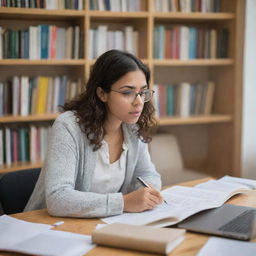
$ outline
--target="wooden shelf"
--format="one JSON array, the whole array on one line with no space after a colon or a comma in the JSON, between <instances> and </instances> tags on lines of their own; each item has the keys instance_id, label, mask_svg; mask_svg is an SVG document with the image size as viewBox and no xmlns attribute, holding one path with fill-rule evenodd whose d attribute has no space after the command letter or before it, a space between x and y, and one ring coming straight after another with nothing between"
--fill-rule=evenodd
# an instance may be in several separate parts
<instances>
[{"instance_id":1,"label":"wooden shelf","mask_svg":"<svg viewBox=\"0 0 256 256\"><path fill-rule=\"evenodd\" d=\"M40 115L19 116L1 116L0 119L0 124L3 123L10 123L25 122L42 121L51 121L56 119L58 115L59 114L42 114Z\"/></svg>"},{"instance_id":2,"label":"wooden shelf","mask_svg":"<svg viewBox=\"0 0 256 256\"><path fill-rule=\"evenodd\" d=\"M182 20L180 21L186 20L190 21L191 20L207 20L207 21L211 20L216 21L221 20L219 21L226 20L230 20L235 18L235 14L233 13L203 13L197 12L191 13L171 12L167 13L155 12L153 15L154 18L158 20L168 19L169 20L173 19L174 20Z\"/></svg>"},{"instance_id":3,"label":"wooden shelf","mask_svg":"<svg viewBox=\"0 0 256 256\"><path fill-rule=\"evenodd\" d=\"M19 65L44 65L42 66L49 65L70 66L81 66L85 65L85 60L83 59L69 59L71 60L64 59L66 60L48 59L34 60L26 59L1 59L0 61L0 65L14 65L12 66Z\"/></svg>"},{"instance_id":4,"label":"wooden shelf","mask_svg":"<svg viewBox=\"0 0 256 256\"><path fill-rule=\"evenodd\" d=\"M148 65L149 64L149 60L148 59L144 59L140 58L140 59L144 64ZM88 62L90 66L94 65L96 60L94 58L93 60L89 60Z\"/></svg>"},{"instance_id":5,"label":"wooden shelf","mask_svg":"<svg viewBox=\"0 0 256 256\"><path fill-rule=\"evenodd\" d=\"M42 163L41 162L37 163L24 162L20 162L18 163L14 163L10 165L1 165L0 167L0 171L1 175L3 173L17 171L29 169L40 168L42 167Z\"/></svg>"},{"instance_id":6,"label":"wooden shelf","mask_svg":"<svg viewBox=\"0 0 256 256\"><path fill-rule=\"evenodd\" d=\"M19 19L44 18L55 20L60 20L71 19L80 18L84 17L86 13L85 10L66 10L68 9L62 10L51 10L35 8L15 8L11 7L13 8L0 8L0 14L1 18L14 18Z\"/></svg>"},{"instance_id":7,"label":"wooden shelf","mask_svg":"<svg viewBox=\"0 0 256 256\"><path fill-rule=\"evenodd\" d=\"M163 117L159 119L159 125L163 126L172 125L185 125L200 124L204 124L219 123L230 122L233 120L231 115L211 115L207 116L197 116L182 118L184 117Z\"/></svg>"},{"instance_id":8,"label":"wooden shelf","mask_svg":"<svg viewBox=\"0 0 256 256\"><path fill-rule=\"evenodd\" d=\"M149 17L149 13L147 12L119 12L101 11L88 11L88 15L92 18L98 18L102 19L109 18L112 20L113 18L116 19L121 19L132 18L130 19L139 18L145 18Z\"/></svg>"},{"instance_id":9,"label":"wooden shelf","mask_svg":"<svg viewBox=\"0 0 256 256\"><path fill-rule=\"evenodd\" d=\"M232 59L194 59L188 60L170 59L166 59L162 60L155 59L154 58L153 63L155 66L219 66L232 65L234 64L234 60Z\"/></svg>"}]
</instances>

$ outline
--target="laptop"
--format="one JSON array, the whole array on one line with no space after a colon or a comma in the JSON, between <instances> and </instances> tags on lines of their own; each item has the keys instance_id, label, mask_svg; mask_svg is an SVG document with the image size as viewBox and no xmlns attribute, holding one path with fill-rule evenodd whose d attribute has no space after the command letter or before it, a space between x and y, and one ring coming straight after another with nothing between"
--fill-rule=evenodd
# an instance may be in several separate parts
<instances>
[{"instance_id":1,"label":"laptop","mask_svg":"<svg viewBox=\"0 0 256 256\"><path fill-rule=\"evenodd\" d=\"M256 234L256 208L242 206L238 206L229 204L224 204L223 206L213 209L203 211L191 216L179 223L178 223L177 227L185 229L189 231L204 233L221 236L236 239L242 240L246 240L253 239Z\"/></svg>"}]
</instances>

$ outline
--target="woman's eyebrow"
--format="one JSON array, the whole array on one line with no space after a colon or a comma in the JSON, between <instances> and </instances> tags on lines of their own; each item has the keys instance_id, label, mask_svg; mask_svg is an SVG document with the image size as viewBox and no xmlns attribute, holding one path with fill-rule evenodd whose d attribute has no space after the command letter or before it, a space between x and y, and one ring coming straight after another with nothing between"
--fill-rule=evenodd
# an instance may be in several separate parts
<instances>
[{"instance_id":1,"label":"woman's eyebrow","mask_svg":"<svg viewBox=\"0 0 256 256\"><path fill-rule=\"evenodd\" d=\"M121 86L119 89L127 88L130 89L136 89L136 87L131 85L123 85L125 86ZM148 88L148 85L143 85L140 89Z\"/></svg>"}]
</instances>

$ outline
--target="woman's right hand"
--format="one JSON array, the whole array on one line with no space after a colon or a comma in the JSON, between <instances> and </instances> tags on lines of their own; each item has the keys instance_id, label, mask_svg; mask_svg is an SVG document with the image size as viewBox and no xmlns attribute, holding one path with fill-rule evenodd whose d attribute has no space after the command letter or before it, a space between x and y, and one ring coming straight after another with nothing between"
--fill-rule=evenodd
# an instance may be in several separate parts
<instances>
[{"instance_id":1,"label":"woman's right hand","mask_svg":"<svg viewBox=\"0 0 256 256\"><path fill-rule=\"evenodd\" d=\"M143 211L152 209L163 202L163 198L158 190L157 190L152 187L143 187L133 192L123 195L124 201L124 211L127 212L141 212Z\"/></svg>"}]
</instances>

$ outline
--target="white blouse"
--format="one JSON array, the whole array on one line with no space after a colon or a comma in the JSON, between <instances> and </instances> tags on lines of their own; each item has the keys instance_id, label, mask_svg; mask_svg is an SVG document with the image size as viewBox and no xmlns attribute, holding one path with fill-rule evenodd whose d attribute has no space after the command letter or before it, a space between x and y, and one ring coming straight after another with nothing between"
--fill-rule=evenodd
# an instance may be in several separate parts
<instances>
[{"instance_id":1,"label":"white blouse","mask_svg":"<svg viewBox=\"0 0 256 256\"><path fill-rule=\"evenodd\" d=\"M109 150L107 142L103 140L101 148L98 150L96 166L94 172L90 191L92 192L104 194L107 193L115 193L119 191L124 181L126 169L126 159L128 148L124 141L122 147L123 150L119 159L113 163L109 163Z\"/></svg>"}]
</instances>

